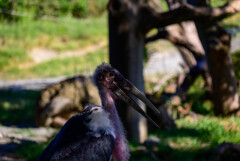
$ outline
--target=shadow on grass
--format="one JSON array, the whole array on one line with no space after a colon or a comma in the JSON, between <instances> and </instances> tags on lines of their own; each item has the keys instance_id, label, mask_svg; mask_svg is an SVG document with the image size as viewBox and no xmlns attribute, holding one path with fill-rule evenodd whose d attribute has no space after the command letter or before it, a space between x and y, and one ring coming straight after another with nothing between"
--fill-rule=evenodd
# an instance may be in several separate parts
<instances>
[{"instance_id":1,"label":"shadow on grass","mask_svg":"<svg viewBox=\"0 0 240 161\"><path fill-rule=\"evenodd\" d=\"M211 157L212 149L200 148L202 149L194 150L180 150L172 149L171 147L167 146L166 147L162 147L156 152L151 152L155 154L155 155L159 160L160 161L215 161L215 159ZM131 153L131 155L132 161L154 161L156 160L152 158L147 154L140 151L135 151Z\"/></svg>"},{"instance_id":2,"label":"shadow on grass","mask_svg":"<svg viewBox=\"0 0 240 161\"><path fill-rule=\"evenodd\" d=\"M151 146L147 147L148 151L148 153L136 149L132 150L131 155L132 161L154 161L154 159L150 157L149 152L155 155L159 160L160 161L210 161L210 160L214 161L214 160L211 155L213 150L216 146L215 143L210 143L206 144L202 143L198 139L208 135L208 131L203 132L192 128L175 128L177 129L167 130L158 129L156 130L150 130L150 135L152 134L158 137L160 140L159 144L156 146ZM135 147L141 146L141 144L133 143L131 142L132 146Z\"/></svg>"},{"instance_id":3,"label":"shadow on grass","mask_svg":"<svg viewBox=\"0 0 240 161\"><path fill-rule=\"evenodd\" d=\"M159 129L155 131L151 132L160 138L160 142L163 143L158 146L158 151L156 152L156 156L157 156L163 160L167 160L174 161L172 160L183 161L198 161L213 160L209 158L213 148L213 147L212 143L205 143L200 139L210 135L210 132L206 130L198 130L194 128L190 128L182 127L183 128L178 128L170 130L163 130Z\"/></svg>"},{"instance_id":4,"label":"shadow on grass","mask_svg":"<svg viewBox=\"0 0 240 161\"><path fill-rule=\"evenodd\" d=\"M3 155L16 154L12 156L15 156L21 158L27 158L27 160L36 160L39 155L42 151L47 145L48 141L47 143L40 143L40 144L34 141L31 141L23 139L15 139L14 141L10 141L0 145L0 154Z\"/></svg>"},{"instance_id":5,"label":"shadow on grass","mask_svg":"<svg viewBox=\"0 0 240 161\"><path fill-rule=\"evenodd\" d=\"M12 127L16 128L15 132L17 136L23 133L31 133L28 128L33 127L35 128L34 117L35 106L37 98L39 97L40 91L26 90L22 90L16 89L18 90L0 90L0 126ZM4 133L0 146L0 155L9 155L18 158L23 158L27 160L36 160L40 154L45 148L53 138L48 139L49 141L43 143L39 143L35 141L27 140L21 137L16 137L6 134L6 137Z\"/></svg>"},{"instance_id":6,"label":"shadow on grass","mask_svg":"<svg viewBox=\"0 0 240 161\"><path fill-rule=\"evenodd\" d=\"M11 125L15 125L20 127L22 126L26 127L27 126L34 126L34 112L35 104L36 100L40 93L39 91L25 90L0 90L0 122L1 124L10 126Z\"/></svg>"},{"instance_id":7,"label":"shadow on grass","mask_svg":"<svg viewBox=\"0 0 240 161\"><path fill-rule=\"evenodd\" d=\"M36 161L42 152L47 146L53 138L52 138L47 142L42 143L30 142L26 142L22 144L18 144L20 145L15 149L13 153L17 156L22 158L26 158L29 161Z\"/></svg>"},{"instance_id":8,"label":"shadow on grass","mask_svg":"<svg viewBox=\"0 0 240 161\"><path fill-rule=\"evenodd\" d=\"M159 135L160 141L160 142L157 147L157 151L153 149L148 147L148 150L155 154L161 161L205 161L214 160L210 158L212 152L212 148L208 147L197 147L190 149L192 148L179 148L171 147L175 145L172 145L164 141L170 138L189 137L201 137L201 134L196 131L193 129L179 128L181 129L174 129L173 131L169 131L161 130L162 135L160 137ZM30 161L35 160L36 160L41 153L46 147L53 138L53 136L48 142L42 143L30 142L26 142L23 144L21 144L15 149L14 154L19 157L23 157ZM154 159L150 157L149 153L144 152L140 150L140 151L136 149L131 151L131 157L130 161L154 161ZM134 147L138 147L143 145L138 143L130 141L130 145ZM152 133L156 134L160 131L155 131ZM171 132L176 132L178 133L173 133ZM31 150L30 154L29 150Z\"/></svg>"}]
</instances>

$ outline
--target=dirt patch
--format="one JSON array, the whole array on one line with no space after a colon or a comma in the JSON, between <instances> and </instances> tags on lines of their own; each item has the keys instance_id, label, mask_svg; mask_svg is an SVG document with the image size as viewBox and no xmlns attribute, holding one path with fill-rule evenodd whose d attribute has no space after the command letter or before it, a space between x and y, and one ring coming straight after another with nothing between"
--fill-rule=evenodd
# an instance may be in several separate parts
<instances>
[{"instance_id":1,"label":"dirt patch","mask_svg":"<svg viewBox=\"0 0 240 161\"><path fill-rule=\"evenodd\" d=\"M21 64L19 66L20 69L27 68L31 67L39 63L45 62L54 59L63 59L67 57L83 56L84 55L90 52L93 52L102 48L105 46L106 46L107 42L105 41L103 41L99 43L94 45L89 46L83 49L73 50L61 52L57 52L57 51L51 49L41 48L35 48L31 51L29 53L30 58L34 61L33 62L29 62Z\"/></svg>"},{"instance_id":2,"label":"dirt patch","mask_svg":"<svg viewBox=\"0 0 240 161\"><path fill-rule=\"evenodd\" d=\"M35 48L29 53L31 54L29 54L32 59L35 63L38 63L50 60L56 58L58 55L56 51L50 49L40 48Z\"/></svg>"}]
</instances>

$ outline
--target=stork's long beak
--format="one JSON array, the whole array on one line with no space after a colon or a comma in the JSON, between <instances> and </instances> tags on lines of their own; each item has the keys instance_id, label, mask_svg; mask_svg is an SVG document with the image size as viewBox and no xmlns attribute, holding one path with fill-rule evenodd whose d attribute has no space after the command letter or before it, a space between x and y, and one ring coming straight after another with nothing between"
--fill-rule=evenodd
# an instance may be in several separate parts
<instances>
[{"instance_id":1,"label":"stork's long beak","mask_svg":"<svg viewBox=\"0 0 240 161\"><path fill-rule=\"evenodd\" d=\"M147 119L156 126L159 127L142 109L134 100L131 95L133 95L139 99L147 105L150 109L154 111L157 116L161 117L160 114L160 113L156 107L145 97L143 93L138 90L131 82L126 79L124 81L124 85L120 85L115 82L116 83L114 83L118 90L114 91L113 92L119 97L128 103L136 110L140 113Z\"/></svg>"}]
</instances>

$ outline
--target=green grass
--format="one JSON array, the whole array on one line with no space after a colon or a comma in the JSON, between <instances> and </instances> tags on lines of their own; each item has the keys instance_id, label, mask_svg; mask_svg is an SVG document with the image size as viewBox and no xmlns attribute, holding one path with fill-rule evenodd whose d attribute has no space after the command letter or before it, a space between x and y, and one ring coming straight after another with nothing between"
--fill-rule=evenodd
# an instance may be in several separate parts
<instances>
[{"instance_id":1,"label":"green grass","mask_svg":"<svg viewBox=\"0 0 240 161\"><path fill-rule=\"evenodd\" d=\"M101 42L107 39L107 20L106 15L97 18L91 17L87 19L75 19L67 16L58 18L56 22L47 20L34 20L31 18L24 18L14 23L4 22L5 21L0 22L0 42L1 46L0 53L0 77L5 80L14 79L28 78L27 74L30 78L43 77L50 77L62 75L72 75L81 72L90 72L87 70L83 71L82 69L88 69L84 66L90 62L75 61L76 58L68 58L65 60L54 60L42 63L30 68L19 68L20 65L29 63L33 63L29 55L30 51L35 48L45 48L54 50L58 52L77 49L83 49L88 46ZM240 14L237 14L221 22L225 26L234 26L239 25L239 21L238 21ZM225 2L218 0L212 2L215 7L221 5ZM106 48L99 52L107 53ZM166 7L166 3L161 1L162 5ZM89 58L90 61L96 58ZM61 68L60 65L67 65ZM106 61L106 56L102 60ZM156 47L159 48L159 43ZM82 60L82 57L78 58ZM91 62L89 66L92 66ZM42 70L38 69L42 67Z\"/></svg>"},{"instance_id":2,"label":"green grass","mask_svg":"<svg viewBox=\"0 0 240 161\"><path fill-rule=\"evenodd\" d=\"M240 25L240 20L239 22L240 18L240 13L236 13L238 14L235 14L222 20L220 23L222 25L226 28L238 27L239 29Z\"/></svg>"},{"instance_id":3,"label":"green grass","mask_svg":"<svg viewBox=\"0 0 240 161\"><path fill-rule=\"evenodd\" d=\"M0 69L2 69L2 70L9 67L9 66L13 66L14 64L18 64L22 62L22 61L29 60L29 58L25 50L24 50L20 48L13 48L15 47L8 48L4 48L4 47L0 49Z\"/></svg>"},{"instance_id":4,"label":"green grass","mask_svg":"<svg viewBox=\"0 0 240 161\"><path fill-rule=\"evenodd\" d=\"M221 118L206 116L207 117L197 118L188 117L180 119L176 121L177 125L176 129L169 130L157 129L151 129L149 133L150 136L155 136L160 139L160 143L157 147L157 150L153 150L149 146L147 150L154 151L155 155L161 159L166 160L189 161L207 161L212 160L211 154L214 148L219 145L224 141L229 142L240 143L240 118L234 117L225 118ZM50 138L48 142L39 144L33 143L26 143L19 146L15 152L16 155L20 157L24 157L28 160L36 160L40 154L53 138ZM130 141L131 157L130 161L150 161L152 160L149 155L137 150L139 146L143 146L142 145L133 141ZM29 153L29 149L31 149L31 153Z\"/></svg>"},{"instance_id":5,"label":"green grass","mask_svg":"<svg viewBox=\"0 0 240 161\"><path fill-rule=\"evenodd\" d=\"M61 59L55 59L45 62L41 63L29 68L20 69L17 67L13 67L6 70L0 74L2 78L9 80L11 79L26 78L51 77L64 76L62 75L68 76L72 76L80 73L83 74L92 74L97 65L103 62L107 62L108 60L107 49L105 46L104 48L87 54L82 56L76 57L72 57Z\"/></svg>"},{"instance_id":6,"label":"green grass","mask_svg":"<svg viewBox=\"0 0 240 161\"><path fill-rule=\"evenodd\" d=\"M222 6L228 1L226 0L212 0L210 1L211 3L212 8L213 7L217 7Z\"/></svg>"},{"instance_id":7,"label":"green grass","mask_svg":"<svg viewBox=\"0 0 240 161\"><path fill-rule=\"evenodd\" d=\"M240 143L240 118L234 117L225 118L209 117L198 118L196 119L189 117L187 117L176 121L178 128L170 130L155 129L150 131L150 135L158 137L160 140L160 144L157 151L155 153L159 158L167 160L190 161L196 161L211 160L210 155L214 148L220 144L225 141L228 142ZM137 147L140 145L133 142L131 143L132 155L132 160L144 161L151 160L146 154L137 151Z\"/></svg>"},{"instance_id":8,"label":"green grass","mask_svg":"<svg viewBox=\"0 0 240 161\"><path fill-rule=\"evenodd\" d=\"M13 40L19 41L25 45L34 45L41 36L58 37L66 36L66 37L74 40L85 39L86 42L92 36L96 37L100 36L101 37L106 36L107 32L106 23L106 19L104 15L103 17L83 19L79 20L71 18L63 18L56 22L52 21L37 20L37 21L30 19L25 19L21 21L12 24L7 22L0 22L0 37L3 39L7 39L5 44L11 44Z\"/></svg>"},{"instance_id":9,"label":"green grass","mask_svg":"<svg viewBox=\"0 0 240 161\"><path fill-rule=\"evenodd\" d=\"M196 81L194 83L190 88L187 94L186 101L184 102L192 102L192 105L191 110L193 110L195 112L200 114L213 116L214 115L213 108L213 104L210 98L206 97L206 93L204 85L204 81L202 77L198 77Z\"/></svg>"},{"instance_id":10,"label":"green grass","mask_svg":"<svg viewBox=\"0 0 240 161\"><path fill-rule=\"evenodd\" d=\"M101 16L103 17L83 19L79 20L71 18L60 18L58 22L38 20L36 21L27 18L12 24L8 22L0 22L0 41L1 45L0 54L0 76L1 72L18 71L22 71L18 68L19 64L27 63L32 61L29 57L28 53L34 48L38 47L50 49L57 51L64 51L78 49L82 49L93 44L97 44L107 39L107 25L106 16ZM4 75L0 77L4 79Z\"/></svg>"},{"instance_id":11,"label":"green grass","mask_svg":"<svg viewBox=\"0 0 240 161\"><path fill-rule=\"evenodd\" d=\"M1 90L0 93L0 126L17 125L24 126L33 126L35 125L34 120L34 116L35 102L40 92L38 91L32 91L10 90L4 90L6 91ZM49 139L49 141L44 143L39 144L32 142L28 142L20 144L14 152L15 155L19 157L26 158L28 159L26 160L36 160L39 155L49 143L51 139ZM19 134L28 133L30 137L35 135L30 128L19 128L14 131L15 134Z\"/></svg>"},{"instance_id":12,"label":"green grass","mask_svg":"<svg viewBox=\"0 0 240 161\"><path fill-rule=\"evenodd\" d=\"M78 49L96 42L97 40L105 38L107 33L106 20L105 16L98 18L92 18L80 20L71 19L64 21L55 22L51 21L44 21L40 20L36 21L29 19L25 19L16 23L12 24L5 22L0 22L0 36L3 42L3 47L7 48L8 47L18 47L26 50L41 46L41 47L52 48L54 49L55 43L62 43L61 45L70 45L75 43L75 46L72 45L72 48L78 48Z\"/></svg>"},{"instance_id":13,"label":"green grass","mask_svg":"<svg viewBox=\"0 0 240 161\"><path fill-rule=\"evenodd\" d=\"M40 92L32 91L16 91L12 90L14 91L0 91L0 123L3 124L29 124L33 125L34 123L34 111L36 98L38 97L39 93Z\"/></svg>"},{"instance_id":14,"label":"green grass","mask_svg":"<svg viewBox=\"0 0 240 161\"><path fill-rule=\"evenodd\" d=\"M39 156L41 153L47 146L50 142L49 140L49 142L41 143L40 144L28 142L29 143L22 144L18 147L14 153L17 156L22 158L26 158L29 161L36 161ZM28 151L31 149L31 152Z\"/></svg>"}]
</instances>

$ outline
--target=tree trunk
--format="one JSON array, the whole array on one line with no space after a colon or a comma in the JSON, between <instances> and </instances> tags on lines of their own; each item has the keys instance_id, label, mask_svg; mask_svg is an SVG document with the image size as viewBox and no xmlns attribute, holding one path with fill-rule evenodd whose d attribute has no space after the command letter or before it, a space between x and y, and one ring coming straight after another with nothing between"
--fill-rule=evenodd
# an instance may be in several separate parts
<instances>
[{"instance_id":1,"label":"tree trunk","mask_svg":"<svg viewBox=\"0 0 240 161\"><path fill-rule=\"evenodd\" d=\"M230 42L231 38L229 34L225 30L219 26L214 22L210 20L203 19L199 19L195 21L197 26L201 42L202 42L204 49L206 53L208 64L210 74L212 78L214 111L217 115L222 114L226 115L231 113L239 108L239 97L237 88L237 84L235 78L234 70L233 69L232 58L230 54ZM204 5L202 0L199 4L205 6L209 4L208 0Z\"/></svg>"},{"instance_id":2,"label":"tree trunk","mask_svg":"<svg viewBox=\"0 0 240 161\"><path fill-rule=\"evenodd\" d=\"M117 1L110 1L109 8L109 43L110 63L113 67L117 69L139 89L139 90L144 91L143 70L143 62L144 40L144 35L138 30L138 26L137 17L138 13L132 12L138 7L134 4L136 3L128 2L134 5L129 8L126 6L123 7L120 1L118 5ZM147 123L145 119L137 112L126 104L122 102L116 104L123 123L130 135L127 135L132 139L142 142L147 138ZM140 106L145 110L145 107L143 103L139 101L137 101ZM122 107L125 106L125 108Z\"/></svg>"}]
</instances>

